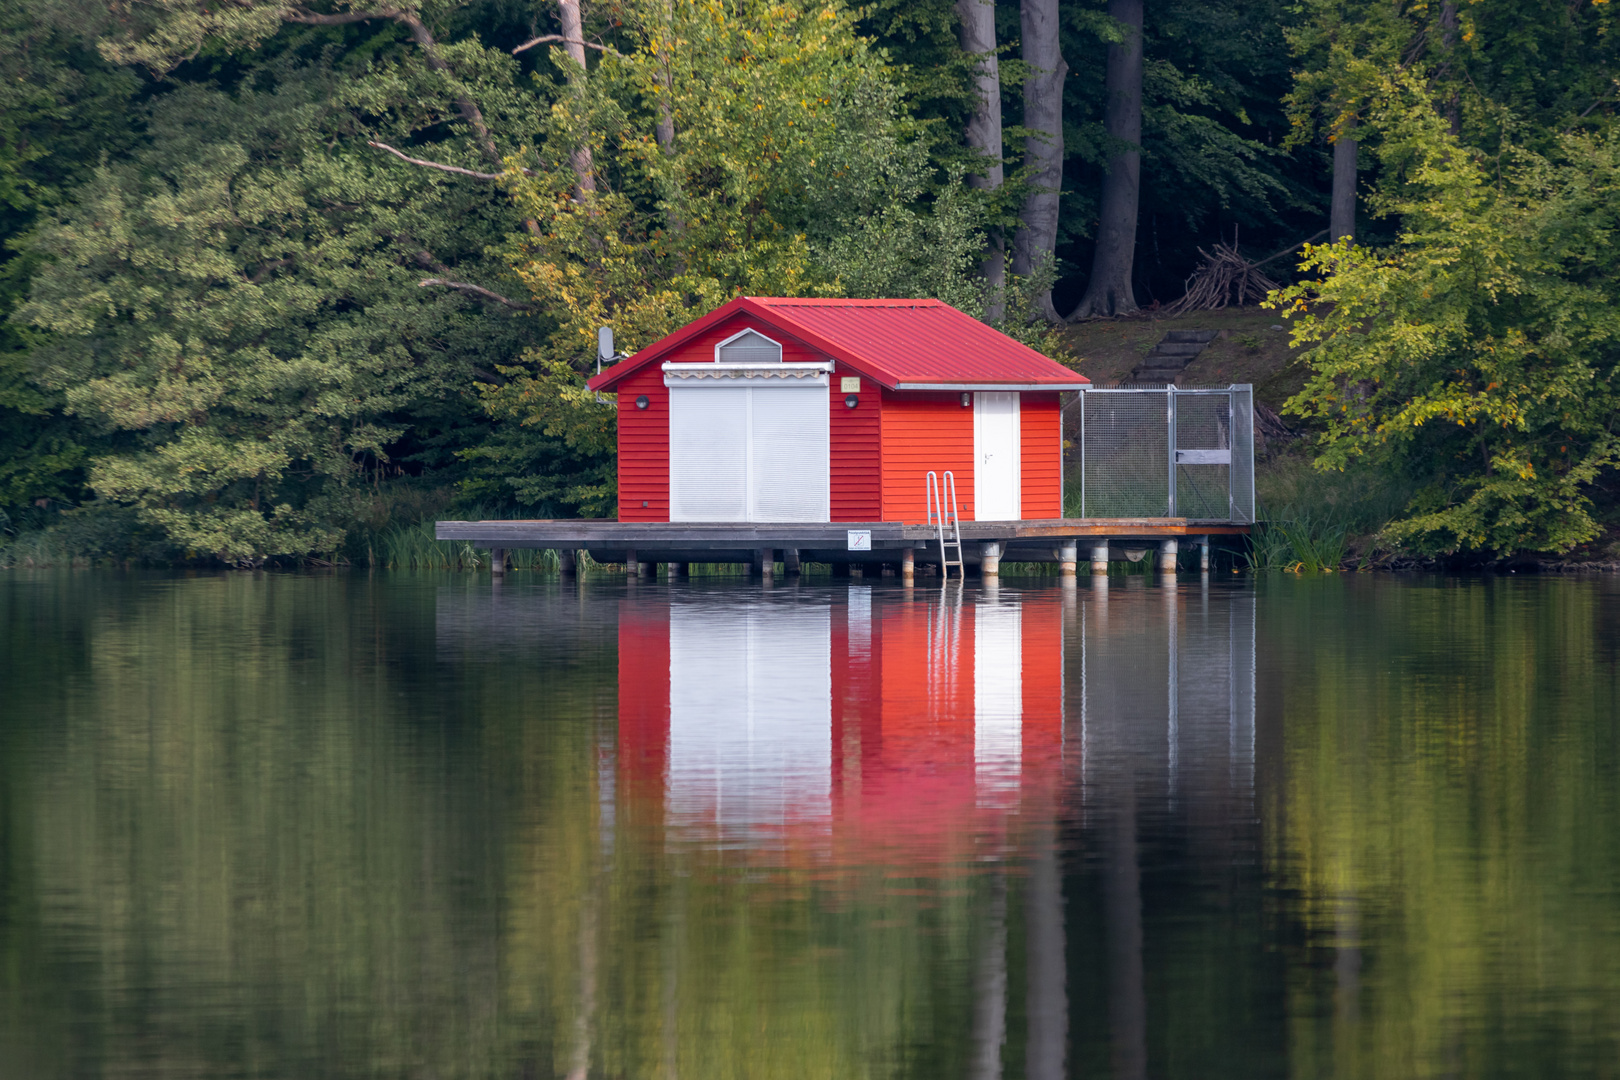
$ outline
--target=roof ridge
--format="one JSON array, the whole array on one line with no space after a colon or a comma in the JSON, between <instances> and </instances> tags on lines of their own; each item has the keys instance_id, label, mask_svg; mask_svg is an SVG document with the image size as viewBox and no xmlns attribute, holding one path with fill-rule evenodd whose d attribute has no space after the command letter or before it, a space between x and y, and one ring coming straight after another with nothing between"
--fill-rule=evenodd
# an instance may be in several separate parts
<instances>
[{"instance_id":1,"label":"roof ridge","mask_svg":"<svg viewBox=\"0 0 1620 1080\"><path fill-rule=\"evenodd\" d=\"M945 303L935 298L840 298L818 297L768 297L750 296L746 298L767 306L824 307L947 307Z\"/></svg>"}]
</instances>

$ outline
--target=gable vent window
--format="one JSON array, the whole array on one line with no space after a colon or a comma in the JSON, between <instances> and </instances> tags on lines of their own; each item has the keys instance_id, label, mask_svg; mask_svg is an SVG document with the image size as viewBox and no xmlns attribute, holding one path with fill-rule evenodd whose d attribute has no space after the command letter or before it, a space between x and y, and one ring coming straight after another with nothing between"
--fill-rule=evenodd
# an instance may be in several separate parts
<instances>
[{"instance_id":1,"label":"gable vent window","mask_svg":"<svg viewBox=\"0 0 1620 1080\"><path fill-rule=\"evenodd\" d=\"M716 358L718 362L741 364L774 364L782 362L782 345L753 330L747 330L717 345Z\"/></svg>"}]
</instances>

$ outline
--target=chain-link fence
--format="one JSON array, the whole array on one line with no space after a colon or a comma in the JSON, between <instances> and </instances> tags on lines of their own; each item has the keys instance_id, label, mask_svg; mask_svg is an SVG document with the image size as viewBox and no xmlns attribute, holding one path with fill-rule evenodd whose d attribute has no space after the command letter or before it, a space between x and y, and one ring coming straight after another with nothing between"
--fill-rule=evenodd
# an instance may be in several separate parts
<instances>
[{"instance_id":1,"label":"chain-link fence","mask_svg":"<svg viewBox=\"0 0 1620 1080\"><path fill-rule=\"evenodd\" d=\"M1094 518L1143 517L1179 517L1193 520L1250 523L1254 522L1253 434L1252 386L1234 385L1221 389L1137 388L1093 388L1082 392L1080 403L1080 516Z\"/></svg>"}]
</instances>

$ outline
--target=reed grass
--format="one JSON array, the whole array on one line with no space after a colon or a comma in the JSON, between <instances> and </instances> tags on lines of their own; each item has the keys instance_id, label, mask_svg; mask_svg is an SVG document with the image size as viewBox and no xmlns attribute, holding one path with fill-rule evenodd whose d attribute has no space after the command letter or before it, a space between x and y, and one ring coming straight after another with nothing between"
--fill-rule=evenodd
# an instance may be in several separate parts
<instances>
[{"instance_id":1,"label":"reed grass","mask_svg":"<svg viewBox=\"0 0 1620 1080\"><path fill-rule=\"evenodd\" d=\"M1249 548L1244 557L1249 569L1256 571L1285 571L1299 573L1326 573L1341 569L1349 551L1348 531L1344 525L1328 520L1301 517L1257 523L1250 535Z\"/></svg>"}]
</instances>

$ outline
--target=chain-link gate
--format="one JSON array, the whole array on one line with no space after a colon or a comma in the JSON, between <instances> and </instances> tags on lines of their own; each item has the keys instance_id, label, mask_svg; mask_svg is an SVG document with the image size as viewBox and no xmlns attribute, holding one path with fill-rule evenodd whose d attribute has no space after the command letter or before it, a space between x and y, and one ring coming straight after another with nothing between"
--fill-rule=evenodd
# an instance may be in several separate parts
<instances>
[{"instance_id":1,"label":"chain-link gate","mask_svg":"<svg viewBox=\"0 0 1620 1080\"><path fill-rule=\"evenodd\" d=\"M1080 516L1087 518L1166 517L1248 524L1254 522L1253 427L1252 386L1244 384L1221 389L1137 388L1090 388L1080 394Z\"/></svg>"}]
</instances>

